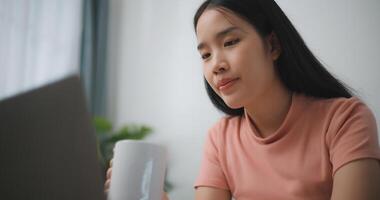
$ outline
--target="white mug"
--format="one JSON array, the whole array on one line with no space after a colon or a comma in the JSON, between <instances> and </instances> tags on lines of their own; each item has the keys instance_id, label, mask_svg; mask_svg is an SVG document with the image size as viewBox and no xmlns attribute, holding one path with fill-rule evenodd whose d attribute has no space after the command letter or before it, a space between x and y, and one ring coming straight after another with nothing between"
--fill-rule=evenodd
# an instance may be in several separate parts
<instances>
[{"instance_id":1,"label":"white mug","mask_svg":"<svg viewBox=\"0 0 380 200\"><path fill-rule=\"evenodd\" d=\"M114 150L114 154L112 170L112 176L108 196L108 200L161 200L163 193L164 182L166 166L166 152L165 148L157 144L133 140L123 140L116 143Z\"/></svg>"}]
</instances>

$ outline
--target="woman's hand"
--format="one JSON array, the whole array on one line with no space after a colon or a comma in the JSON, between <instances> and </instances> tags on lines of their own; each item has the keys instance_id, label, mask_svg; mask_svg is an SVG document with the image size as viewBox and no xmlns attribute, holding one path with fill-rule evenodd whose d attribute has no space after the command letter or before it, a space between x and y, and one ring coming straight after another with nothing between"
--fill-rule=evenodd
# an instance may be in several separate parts
<instances>
[{"instance_id":1,"label":"woman's hand","mask_svg":"<svg viewBox=\"0 0 380 200\"><path fill-rule=\"evenodd\" d=\"M112 173L112 167L113 159L110 161L110 165L106 173L106 180L104 186L104 190L107 194L108 190L109 192L111 179Z\"/></svg>"},{"instance_id":2,"label":"woman's hand","mask_svg":"<svg viewBox=\"0 0 380 200\"><path fill-rule=\"evenodd\" d=\"M112 172L112 168L113 160L110 161L110 166L107 171L106 174L106 180L104 186L104 191L107 192L109 191L110 187ZM162 200L169 200L169 199L166 193L164 191L163 193Z\"/></svg>"}]
</instances>

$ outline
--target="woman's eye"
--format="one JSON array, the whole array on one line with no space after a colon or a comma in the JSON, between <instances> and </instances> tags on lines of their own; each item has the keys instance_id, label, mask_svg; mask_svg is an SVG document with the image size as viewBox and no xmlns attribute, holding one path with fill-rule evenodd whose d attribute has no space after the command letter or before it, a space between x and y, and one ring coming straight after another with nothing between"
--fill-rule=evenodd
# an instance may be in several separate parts
<instances>
[{"instance_id":1,"label":"woman's eye","mask_svg":"<svg viewBox=\"0 0 380 200\"><path fill-rule=\"evenodd\" d=\"M203 60L204 60L210 57L211 54L209 53L204 53L206 54L202 54L201 56Z\"/></svg>"},{"instance_id":2,"label":"woman's eye","mask_svg":"<svg viewBox=\"0 0 380 200\"><path fill-rule=\"evenodd\" d=\"M224 47L231 46L236 44L240 42L240 39L233 39L235 40L231 40L224 43Z\"/></svg>"}]
</instances>

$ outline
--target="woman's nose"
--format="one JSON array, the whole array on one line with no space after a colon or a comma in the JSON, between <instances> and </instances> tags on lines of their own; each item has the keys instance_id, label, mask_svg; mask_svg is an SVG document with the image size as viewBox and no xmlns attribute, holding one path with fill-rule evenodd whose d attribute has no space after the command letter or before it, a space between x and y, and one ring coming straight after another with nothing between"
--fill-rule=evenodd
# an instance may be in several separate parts
<instances>
[{"instance_id":1,"label":"woman's nose","mask_svg":"<svg viewBox=\"0 0 380 200\"><path fill-rule=\"evenodd\" d=\"M215 55L214 53L213 64L213 73L216 74L222 73L228 70L229 68L229 67L228 63L223 54L224 53L216 53Z\"/></svg>"}]
</instances>

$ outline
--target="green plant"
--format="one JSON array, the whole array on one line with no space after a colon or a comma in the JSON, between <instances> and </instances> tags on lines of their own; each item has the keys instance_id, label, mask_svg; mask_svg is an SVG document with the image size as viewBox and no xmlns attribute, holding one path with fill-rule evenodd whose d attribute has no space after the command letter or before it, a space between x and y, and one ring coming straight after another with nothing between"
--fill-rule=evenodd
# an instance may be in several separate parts
<instances>
[{"instance_id":1,"label":"green plant","mask_svg":"<svg viewBox=\"0 0 380 200\"><path fill-rule=\"evenodd\" d=\"M144 138L152 133L152 129L150 127L143 125L125 125L118 130L114 130L111 122L105 118L97 116L93 118L93 120L96 132L98 144L98 154L104 174L108 167L109 167L109 163L113 156L113 150L114 146L117 141L126 139L135 140L143 140ZM173 187L171 183L165 180L165 191L170 191Z\"/></svg>"},{"instance_id":2,"label":"green plant","mask_svg":"<svg viewBox=\"0 0 380 200\"><path fill-rule=\"evenodd\" d=\"M94 123L98 141L98 151L100 159L102 163L106 168L113 156L113 150L114 146L117 141L126 139L137 140L142 140L147 136L152 133L152 129L149 127L144 125L138 126L140 125L126 125L117 130L114 130L110 121L105 118L101 117L94 117Z\"/></svg>"}]
</instances>

